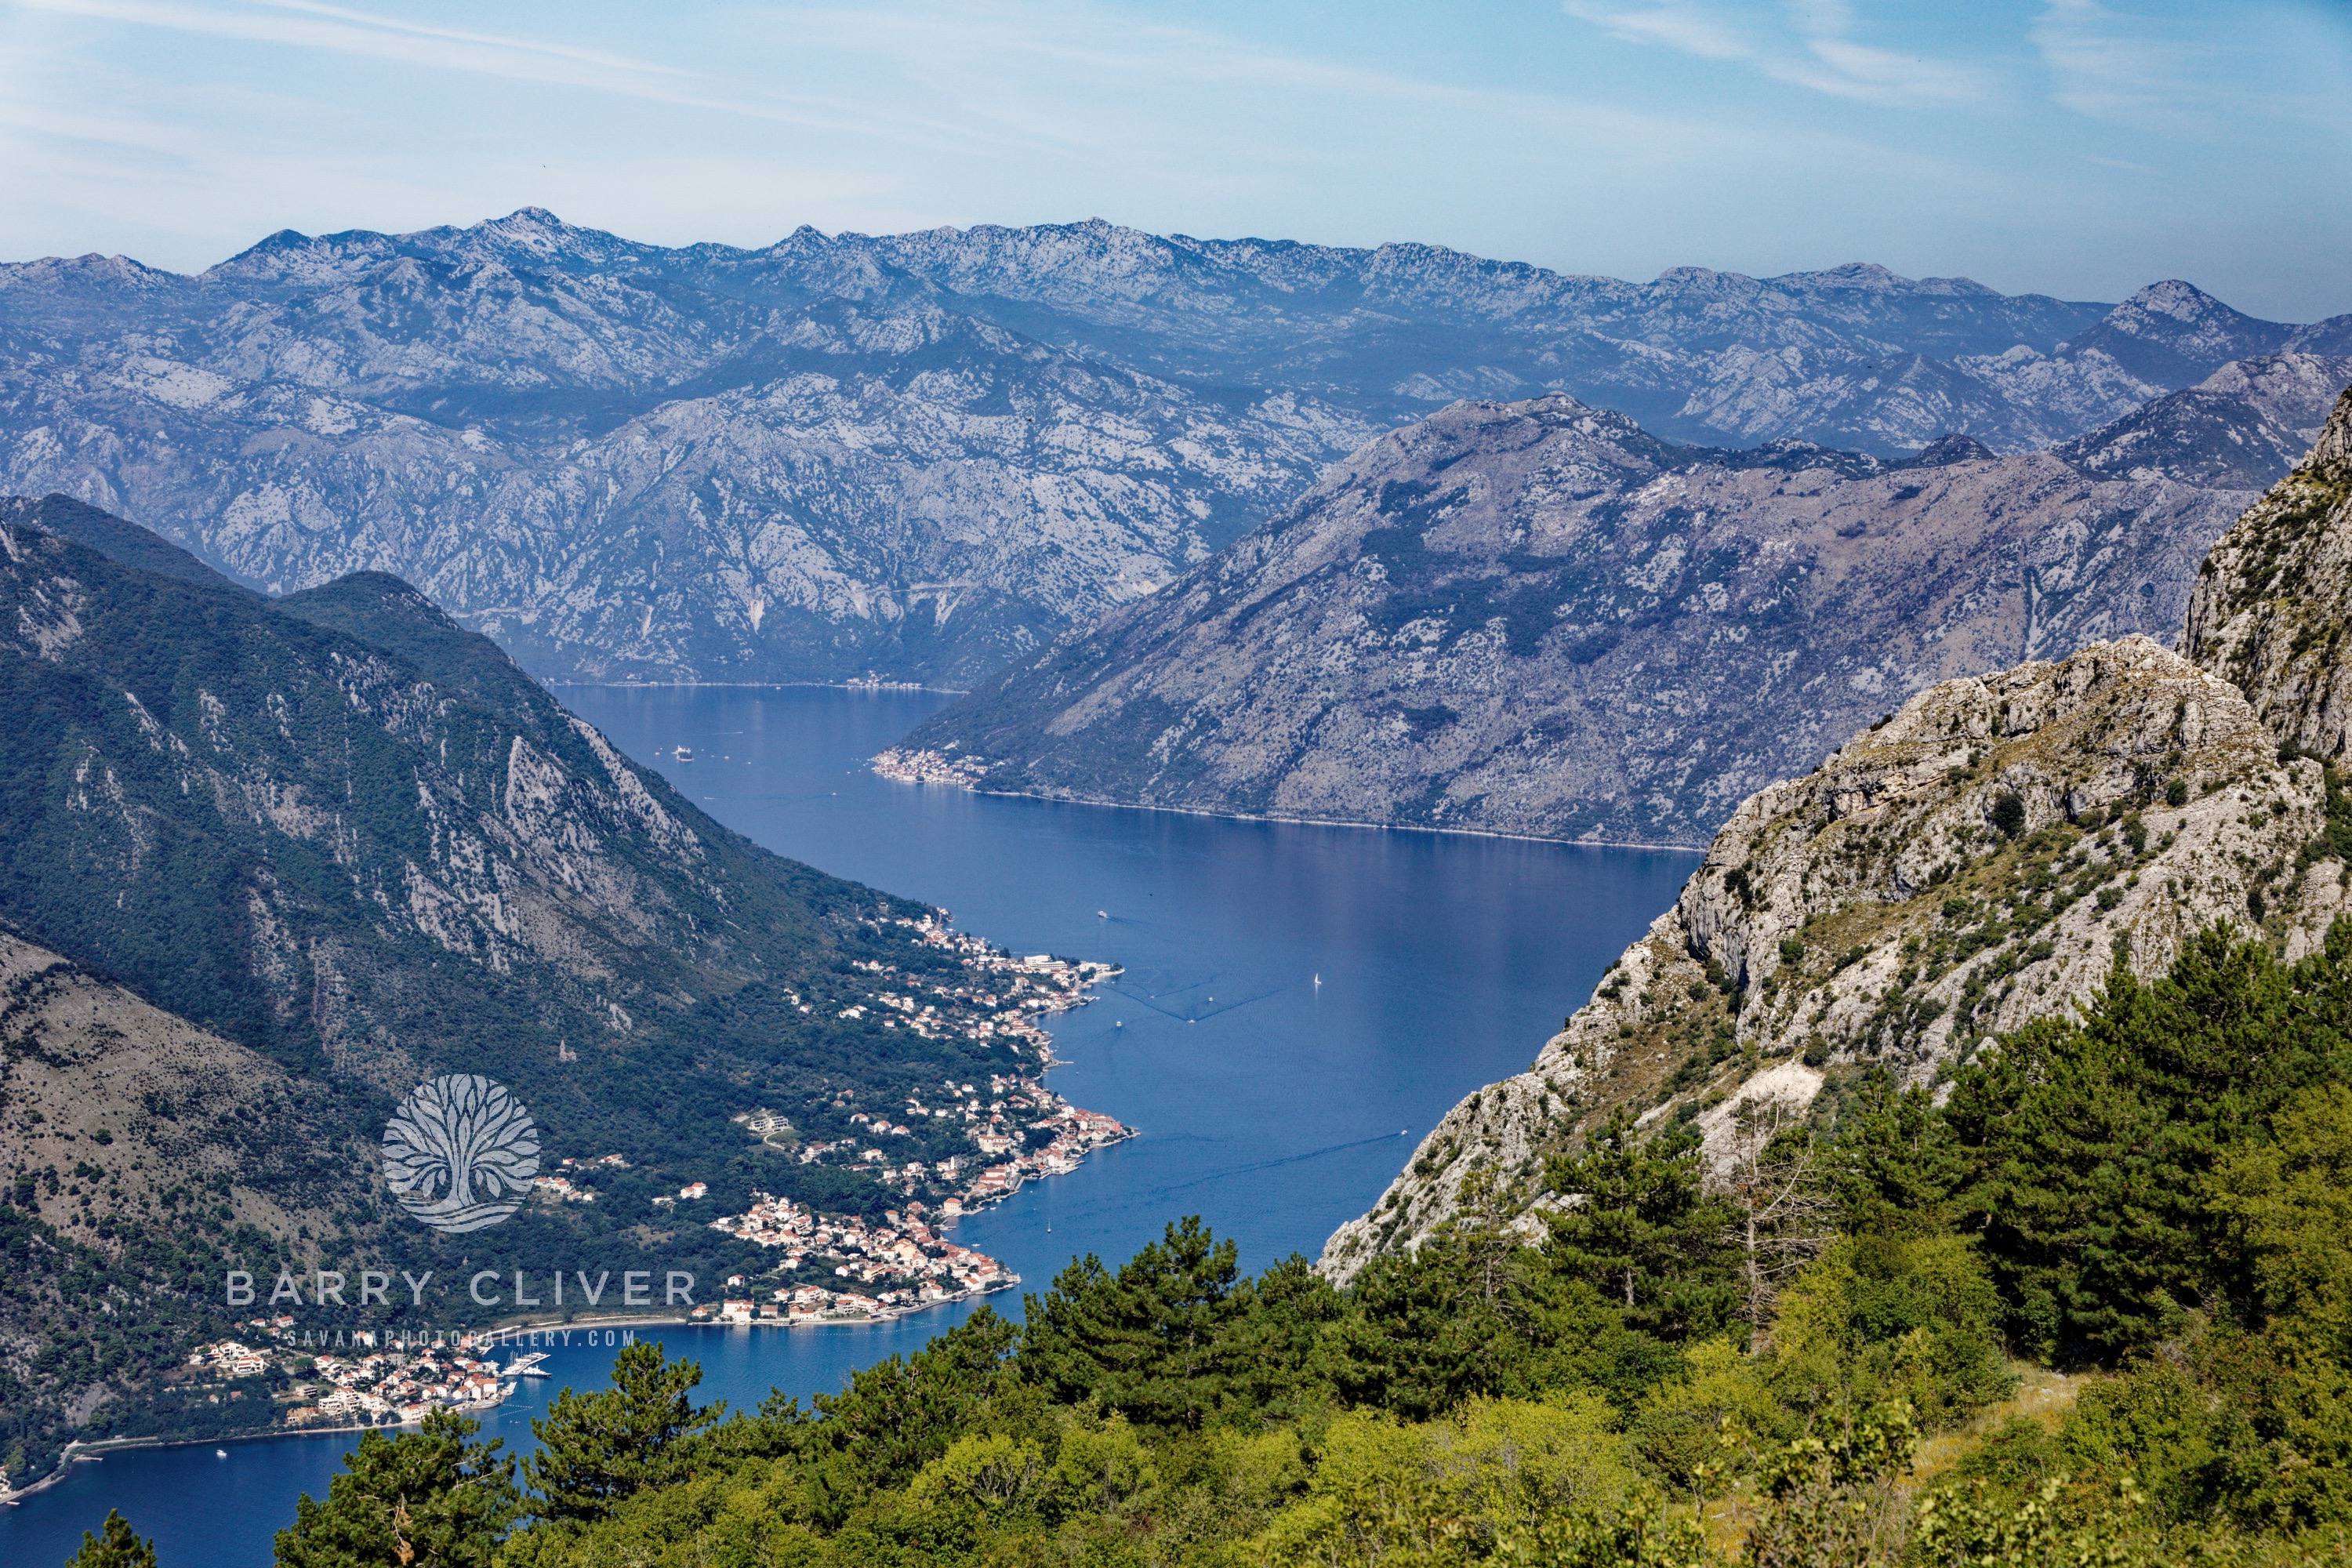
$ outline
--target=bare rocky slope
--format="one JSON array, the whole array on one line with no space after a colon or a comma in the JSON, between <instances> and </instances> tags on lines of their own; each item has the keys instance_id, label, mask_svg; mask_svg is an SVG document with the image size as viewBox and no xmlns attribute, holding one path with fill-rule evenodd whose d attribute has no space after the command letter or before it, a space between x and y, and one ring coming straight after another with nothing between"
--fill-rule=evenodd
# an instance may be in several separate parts
<instances>
[{"instance_id":1,"label":"bare rocky slope","mask_svg":"<svg viewBox=\"0 0 2352 1568\"><path fill-rule=\"evenodd\" d=\"M2305 463L2252 509L2216 544L2200 572L2182 642L2183 652L2242 687L2282 740L2333 763L2342 757L2352 731L2352 649L2347 647L2352 589L2352 421L2342 404Z\"/></svg>"},{"instance_id":2,"label":"bare rocky slope","mask_svg":"<svg viewBox=\"0 0 2352 1568\"><path fill-rule=\"evenodd\" d=\"M1931 683L2137 632L2169 637L2186 609L2197 564L2215 537L2311 443L2352 361L2290 353L2239 363L2053 451L2004 457L1956 438L1900 462L1790 442L1746 452L1678 447L1562 395L1515 404L1463 403L1370 444L1267 525L1171 585L992 679L908 735L885 766L915 776L1064 798L1625 842L1701 844L1753 790L1810 766L1845 736Z\"/></svg>"},{"instance_id":3,"label":"bare rocky slope","mask_svg":"<svg viewBox=\"0 0 2352 1568\"><path fill-rule=\"evenodd\" d=\"M1412 1247L1454 1213L1465 1178L1483 1169L1522 1192L1545 1154L1620 1105L1650 1119L1690 1111L1720 1158L1741 1105L1803 1107L1856 1064L1883 1063L1910 1081L1928 1081L1985 1038L2089 994L2118 955L2142 976L2162 973L2191 932L2223 919L2263 933L2291 957L2307 950L2347 907L2347 868L2329 852L2328 793L2317 751L2334 757L2343 744L2335 650L2352 600L2352 393L2346 394L2305 462L2249 510L2212 550L2179 654L2137 636L1930 688L1811 772L1764 789L1741 805L1670 910L1620 958L1526 1073L1473 1093L1445 1116L1371 1211L1332 1235L1320 1267L1343 1279L1381 1251Z\"/></svg>"},{"instance_id":4,"label":"bare rocky slope","mask_svg":"<svg viewBox=\"0 0 2352 1568\"><path fill-rule=\"evenodd\" d=\"M1684 439L1744 445L1800 437L1891 455L1958 430L2007 451L2070 437L2250 353L2352 352L2352 318L2300 327L2250 319L2179 281L2155 285L2117 306L2001 294L1962 279L1908 279L1866 265L1762 279L1685 268L1643 284L1560 274L1418 245L1363 249L1150 236L1101 223L872 237L802 230L764 249L639 246L530 208L486 224L407 234L277 235L194 278L97 256L0 267L0 489L65 493L155 528L254 587L289 592L362 569L397 574L546 676L593 679L835 680L871 674L961 686L1174 577L1306 490L1323 464L1457 397L1519 398L1561 388Z\"/></svg>"}]
</instances>

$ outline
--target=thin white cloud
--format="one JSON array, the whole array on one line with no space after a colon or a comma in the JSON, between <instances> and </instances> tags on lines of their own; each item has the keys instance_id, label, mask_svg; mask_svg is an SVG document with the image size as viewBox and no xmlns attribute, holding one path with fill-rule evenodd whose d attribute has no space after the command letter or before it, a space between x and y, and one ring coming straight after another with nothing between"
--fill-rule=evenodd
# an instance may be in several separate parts
<instances>
[{"instance_id":1,"label":"thin white cloud","mask_svg":"<svg viewBox=\"0 0 2352 1568\"><path fill-rule=\"evenodd\" d=\"M316 48L431 68L484 73L521 79L622 89L633 79L656 79L678 74L646 62L575 50L523 38L419 26L333 6L291 4L209 5L166 0L16 0L24 8L241 41Z\"/></svg>"},{"instance_id":2,"label":"thin white cloud","mask_svg":"<svg viewBox=\"0 0 2352 1568\"><path fill-rule=\"evenodd\" d=\"M1730 26L1694 7L1664 0L1631 6L1591 0L1562 0L1567 15L1599 26L1622 41L1663 46L1690 55L1711 59L1751 61L1757 58L1757 47Z\"/></svg>"},{"instance_id":3,"label":"thin white cloud","mask_svg":"<svg viewBox=\"0 0 2352 1568\"><path fill-rule=\"evenodd\" d=\"M686 76L682 69L629 57L535 39L428 26L312 0L249 0L253 4L266 8L329 18L373 29L517 52L657 75Z\"/></svg>"},{"instance_id":4,"label":"thin white cloud","mask_svg":"<svg viewBox=\"0 0 2352 1568\"><path fill-rule=\"evenodd\" d=\"M1717 6L1687 0L1562 0L1564 12L1625 42L1667 47L1696 58L1745 65L1768 79L1834 97L1886 108L1944 108L1979 103L1990 96L1990 84L1980 68L1969 65L1885 49L1849 37L1854 23L1849 8L1838 0L1801 0L1789 8L1785 24L1773 25L1747 7L1736 17Z\"/></svg>"},{"instance_id":5,"label":"thin white cloud","mask_svg":"<svg viewBox=\"0 0 2352 1568\"><path fill-rule=\"evenodd\" d=\"M824 131L845 132L895 142L919 141L924 130L945 133L951 128L908 116L877 116L812 97L773 94L756 100L719 92L692 72L625 56L572 48L522 37L421 26L342 7L286 0L259 0L258 5L210 5L170 0L14 0L26 9L249 43L315 49L435 70L467 73L593 91Z\"/></svg>"},{"instance_id":6,"label":"thin white cloud","mask_svg":"<svg viewBox=\"0 0 2352 1568\"><path fill-rule=\"evenodd\" d=\"M2188 135L2201 140L2242 137L2251 121L2271 120L2341 132L2352 125L2352 96L2344 91L2343 66L2352 58L2352 16L2336 0L2302 8L2292 5L2249 5L2235 13L2228 28L2216 28L2209 17L2189 19L2122 10L2101 0L2047 0L2027 35L2047 71L2051 101L2084 116L2136 131Z\"/></svg>"},{"instance_id":7,"label":"thin white cloud","mask_svg":"<svg viewBox=\"0 0 2352 1568\"><path fill-rule=\"evenodd\" d=\"M2179 107L2195 88L2186 53L2141 31L2118 26L2118 19L2095 0L2052 0L2029 33L2053 80L2053 100L2076 111L2100 118L2135 118L2153 109Z\"/></svg>"},{"instance_id":8,"label":"thin white cloud","mask_svg":"<svg viewBox=\"0 0 2352 1568\"><path fill-rule=\"evenodd\" d=\"M1822 90L1900 105L1975 103L1987 98L1987 87L1982 73L1973 68L1898 53L1826 35L1810 39L1807 45L1815 58L1832 68L1832 77L1811 84Z\"/></svg>"}]
</instances>

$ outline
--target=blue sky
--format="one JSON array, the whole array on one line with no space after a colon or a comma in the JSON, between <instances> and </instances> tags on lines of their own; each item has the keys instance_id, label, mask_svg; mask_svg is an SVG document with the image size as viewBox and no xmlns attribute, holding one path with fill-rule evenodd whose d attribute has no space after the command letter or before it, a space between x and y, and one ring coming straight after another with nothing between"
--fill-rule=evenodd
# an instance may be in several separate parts
<instances>
[{"instance_id":1,"label":"blue sky","mask_svg":"<svg viewBox=\"0 0 2352 1568\"><path fill-rule=\"evenodd\" d=\"M1369 244L1411 238L1577 271L1643 278L1684 263L1763 274L1855 259L2076 298L2114 299L2155 278L2185 276L2254 313L2297 321L2352 310L2352 2L2246 0L2226 5L2095 0L1895 5L1615 0L1119 4L1118 0L990 0L861 6L666 4L328 4L311 0L0 0L0 258L116 250L182 270L207 266L270 231L462 224L531 204L643 240L762 245L803 222L831 232L1103 217L1152 230Z\"/></svg>"}]
</instances>

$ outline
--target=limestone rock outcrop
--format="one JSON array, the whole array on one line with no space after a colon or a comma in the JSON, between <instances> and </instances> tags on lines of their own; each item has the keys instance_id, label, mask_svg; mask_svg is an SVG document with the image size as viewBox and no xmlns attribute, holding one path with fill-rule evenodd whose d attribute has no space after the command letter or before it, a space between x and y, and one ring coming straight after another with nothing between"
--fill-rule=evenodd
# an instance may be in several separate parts
<instances>
[{"instance_id":1,"label":"limestone rock outcrop","mask_svg":"<svg viewBox=\"0 0 2352 1568\"><path fill-rule=\"evenodd\" d=\"M2243 514L2215 545L2203 563L2190 603L2182 648L2191 658L2238 684L2279 738L2333 763L2342 758L2352 729L2352 651L2346 636L2352 613L2352 390L2347 390L2305 461Z\"/></svg>"}]
</instances>

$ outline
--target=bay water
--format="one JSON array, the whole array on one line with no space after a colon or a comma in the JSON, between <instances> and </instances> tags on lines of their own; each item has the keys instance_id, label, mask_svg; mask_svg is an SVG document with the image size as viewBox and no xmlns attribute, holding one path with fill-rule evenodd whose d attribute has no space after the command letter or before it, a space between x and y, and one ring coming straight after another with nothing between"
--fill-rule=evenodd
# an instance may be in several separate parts
<instances>
[{"instance_id":1,"label":"bay water","mask_svg":"<svg viewBox=\"0 0 2352 1568\"><path fill-rule=\"evenodd\" d=\"M948 700L938 693L806 688L562 688L560 698L719 820L780 854L950 910L959 926L1017 952L1110 961L1125 968L1086 1008L1048 1020L1060 1062L1048 1081L1076 1104L1116 1116L1140 1134L959 1224L955 1238L1006 1261L1037 1292L1076 1254L1120 1261L1180 1215L1196 1214L1236 1244L1250 1272L1297 1250L1313 1257L1332 1227L1367 1208L1436 1119L1470 1089L1521 1069L1615 954L1666 907L1697 859L1689 852L1593 848L1496 837L1256 822L982 795L879 780L865 763ZM351 1438L317 1435L116 1452L0 1513L0 1566L53 1568L113 1506L157 1542L162 1568L262 1568L300 1492L322 1497ZM950 1306L879 1325L803 1329L671 1328L648 1332L705 1369L701 1395L751 1409L775 1389L797 1397L840 1387L853 1369L916 1349L970 1309ZM602 1386L614 1351L577 1333L538 1343L551 1373L485 1417L487 1432L527 1450L530 1421L560 1386ZM1017 1317L1017 1292L989 1302Z\"/></svg>"}]
</instances>

